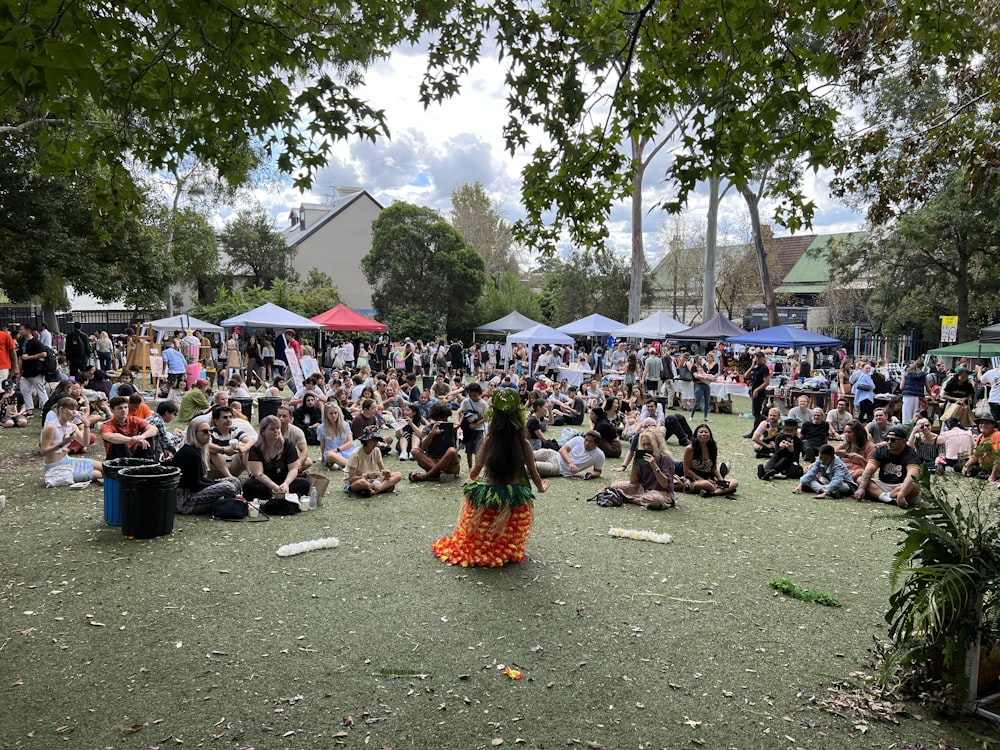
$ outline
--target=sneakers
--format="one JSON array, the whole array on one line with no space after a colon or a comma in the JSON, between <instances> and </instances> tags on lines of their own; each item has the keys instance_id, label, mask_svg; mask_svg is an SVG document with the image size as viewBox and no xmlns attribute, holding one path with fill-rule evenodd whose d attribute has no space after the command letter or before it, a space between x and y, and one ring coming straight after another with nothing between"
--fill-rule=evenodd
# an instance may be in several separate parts
<instances>
[{"instance_id":1,"label":"sneakers","mask_svg":"<svg viewBox=\"0 0 1000 750\"><path fill-rule=\"evenodd\" d=\"M410 454L405 452L401 452L399 455L399 460L402 461L410 460L411 457Z\"/></svg>"},{"instance_id":2,"label":"sneakers","mask_svg":"<svg viewBox=\"0 0 1000 750\"><path fill-rule=\"evenodd\" d=\"M744 434L742 437L746 439L749 439L753 437L753 432L751 432Z\"/></svg>"},{"instance_id":3,"label":"sneakers","mask_svg":"<svg viewBox=\"0 0 1000 750\"><path fill-rule=\"evenodd\" d=\"M895 503L895 501L888 492L882 492L878 497L879 501L887 504L891 504Z\"/></svg>"},{"instance_id":4,"label":"sneakers","mask_svg":"<svg viewBox=\"0 0 1000 750\"><path fill-rule=\"evenodd\" d=\"M765 472L763 464L758 464L757 469L757 478L763 480L765 477ZM720 471L721 474L721 468Z\"/></svg>"},{"instance_id":5,"label":"sneakers","mask_svg":"<svg viewBox=\"0 0 1000 750\"><path fill-rule=\"evenodd\" d=\"M727 476L730 470L729 464L724 461L719 464L719 474L724 478Z\"/></svg>"}]
</instances>

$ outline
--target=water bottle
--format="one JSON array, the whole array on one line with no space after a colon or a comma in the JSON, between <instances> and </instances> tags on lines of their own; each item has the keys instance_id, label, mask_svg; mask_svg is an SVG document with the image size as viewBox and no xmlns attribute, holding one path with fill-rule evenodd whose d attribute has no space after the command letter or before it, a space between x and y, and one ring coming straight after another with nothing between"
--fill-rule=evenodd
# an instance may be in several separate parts
<instances>
[{"instance_id":1,"label":"water bottle","mask_svg":"<svg viewBox=\"0 0 1000 750\"><path fill-rule=\"evenodd\" d=\"M312 487L310 490L309 495L308 505L309 509L316 509L318 504L318 495L316 487Z\"/></svg>"}]
</instances>

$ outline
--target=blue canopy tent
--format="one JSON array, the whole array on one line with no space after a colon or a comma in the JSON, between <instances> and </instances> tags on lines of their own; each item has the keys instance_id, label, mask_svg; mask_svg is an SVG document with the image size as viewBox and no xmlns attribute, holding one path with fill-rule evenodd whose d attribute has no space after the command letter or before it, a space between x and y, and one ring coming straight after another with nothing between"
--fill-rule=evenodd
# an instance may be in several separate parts
<instances>
[{"instance_id":1,"label":"blue canopy tent","mask_svg":"<svg viewBox=\"0 0 1000 750\"><path fill-rule=\"evenodd\" d=\"M751 346L764 346L786 348L819 348L842 345L841 340L812 332L807 330L785 325L781 325L731 337L726 339L727 343Z\"/></svg>"}]
</instances>

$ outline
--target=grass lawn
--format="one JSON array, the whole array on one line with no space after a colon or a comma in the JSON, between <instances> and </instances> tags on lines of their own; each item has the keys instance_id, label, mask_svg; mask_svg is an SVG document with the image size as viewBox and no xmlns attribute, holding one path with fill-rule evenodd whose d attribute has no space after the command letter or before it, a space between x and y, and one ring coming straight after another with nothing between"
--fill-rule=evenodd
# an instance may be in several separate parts
<instances>
[{"instance_id":1,"label":"grass lawn","mask_svg":"<svg viewBox=\"0 0 1000 750\"><path fill-rule=\"evenodd\" d=\"M593 748L979 748L1000 746L1000 728L969 718L938 718L915 706L904 707L897 724L819 708L831 685L866 670L873 635L883 637L893 533L872 535L872 518L900 513L885 506L791 495L792 482L759 482L745 433L750 423L734 415L713 415L712 427L741 487L736 500L680 496L678 510L653 512L585 503L603 483L556 479L538 501L526 562L496 570L450 568L431 557L431 541L454 530L462 486L402 483L396 495L347 500L336 476L320 510L258 524L215 522L206 517L177 517L173 536L144 541L123 539L120 529L103 524L102 488L44 490L35 445L39 420L27 430L0 432L0 489L6 490L7 510L0 518L1 628L0 639L1 748L330 748L334 746L392 748L588 747ZM788 598L767 585L780 576L836 597L844 606L832 608ZM340 547L281 559L274 552L281 544L333 535ZM608 537L609 526L670 532L674 543L660 544ZM514 665L524 676L514 681L502 669ZM416 464L386 461L407 473Z\"/></svg>"}]
</instances>

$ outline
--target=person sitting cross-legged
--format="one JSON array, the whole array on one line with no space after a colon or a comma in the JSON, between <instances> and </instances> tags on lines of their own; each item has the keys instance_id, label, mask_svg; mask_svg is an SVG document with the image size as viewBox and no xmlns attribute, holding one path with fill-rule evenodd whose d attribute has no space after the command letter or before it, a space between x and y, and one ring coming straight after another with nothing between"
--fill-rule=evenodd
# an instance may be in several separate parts
<instances>
[{"instance_id":1,"label":"person sitting cross-legged","mask_svg":"<svg viewBox=\"0 0 1000 750\"><path fill-rule=\"evenodd\" d=\"M156 427L139 418L129 415L129 398L119 395L109 400L113 416L102 424L101 432L107 459L131 457L154 459L152 440L159 433Z\"/></svg>"},{"instance_id":2,"label":"person sitting cross-legged","mask_svg":"<svg viewBox=\"0 0 1000 750\"><path fill-rule=\"evenodd\" d=\"M49 422L43 426L39 446L42 459L44 463L44 478L46 487L68 486L78 482L103 481L103 468L102 463L85 458L75 458L68 455L69 446L74 442L84 443L86 426L75 423L78 415L78 403L72 398L67 396L59 400L54 408L56 415L55 423Z\"/></svg>"},{"instance_id":3,"label":"person sitting cross-legged","mask_svg":"<svg viewBox=\"0 0 1000 750\"><path fill-rule=\"evenodd\" d=\"M657 510L675 507L676 503L674 488L675 463L669 453L663 437L658 428L654 427L645 430L639 434L638 449L633 455L633 463L628 481L613 482L612 488L616 490L629 502L649 510Z\"/></svg>"},{"instance_id":4,"label":"person sitting cross-legged","mask_svg":"<svg viewBox=\"0 0 1000 750\"><path fill-rule=\"evenodd\" d=\"M758 478L768 481L778 475L793 479L801 477L803 472L799 462L803 446L802 441L798 434L798 422L794 419L785 419L783 426L783 431L775 440L775 448L774 452L766 464L758 464Z\"/></svg>"},{"instance_id":5,"label":"person sitting cross-legged","mask_svg":"<svg viewBox=\"0 0 1000 750\"><path fill-rule=\"evenodd\" d=\"M402 479L402 472L390 472L385 468L378 445L382 439L376 426L367 426L357 441L362 445L353 452L347 463L348 478L344 489L352 494L364 497L393 492L395 487Z\"/></svg>"},{"instance_id":6,"label":"person sitting cross-legged","mask_svg":"<svg viewBox=\"0 0 1000 750\"><path fill-rule=\"evenodd\" d=\"M916 502L920 491L915 482L920 469L921 462L919 457L907 443L907 433L902 427L895 426L888 429L885 445L876 449L860 478L854 496L859 501L866 499L895 504L902 508L907 508Z\"/></svg>"},{"instance_id":7,"label":"person sitting cross-legged","mask_svg":"<svg viewBox=\"0 0 1000 750\"><path fill-rule=\"evenodd\" d=\"M461 461L456 445L455 423L450 421L452 413L448 403L444 401L438 401L431 406L429 413L430 421L424 429L418 446L413 448L411 456L423 470L423 473L411 472L408 477L411 482L417 482L437 479L442 482L454 481L458 478L461 467Z\"/></svg>"},{"instance_id":8,"label":"person sitting cross-legged","mask_svg":"<svg viewBox=\"0 0 1000 750\"><path fill-rule=\"evenodd\" d=\"M815 499L828 498L836 498L842 495L852 495L858 487L845 463L837 456L833 445L824 445L819 449L818 456L813 464L800 479L800 483L791 491L797 495L805 490L813 491Z\"/></svg>"},{"instance_id":9,"label":"person sitting cross-legged","mask_svg":"<svg viewBox=\"0 0 1000 750\"><path fill-rule=\"evenodd\" d=\"M183 514L194 514L211 512L215 500L236 497L242 489L240 480L230 475L222 453L211 453L212 439L212 428L207 418L201 417L189 423L185 432L184 444L170 460L171 464L181 470L176 497L176 512ZM207 476L207 471L213 466L219 478L211 481Z\"/></svg>"}]
</instances>

